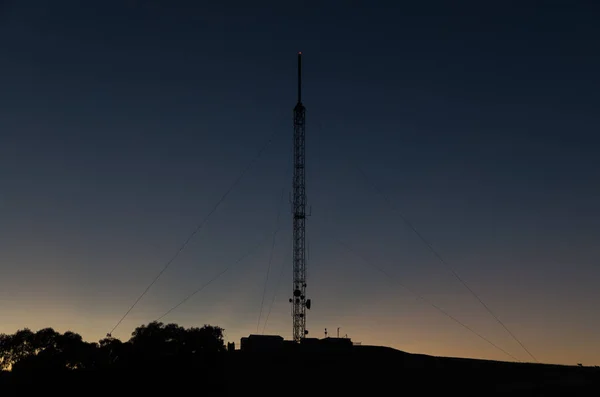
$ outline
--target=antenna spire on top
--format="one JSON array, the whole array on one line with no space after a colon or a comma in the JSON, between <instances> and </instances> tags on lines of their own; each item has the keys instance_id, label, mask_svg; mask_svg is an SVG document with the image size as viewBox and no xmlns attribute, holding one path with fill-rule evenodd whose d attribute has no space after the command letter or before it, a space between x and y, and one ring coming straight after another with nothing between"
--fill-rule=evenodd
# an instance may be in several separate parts
<instances>
[{"instance_id":1,"label":"antenna spire on top","mask_svg":"<svg viewBox=\"0 0 600 397\"><path fill-rule=\"evenodd\" d=\"M302 56L302 52L298 52L298 103L301 103L301 70L302 64L301 60Z\"/></svg>"}]
</instances>

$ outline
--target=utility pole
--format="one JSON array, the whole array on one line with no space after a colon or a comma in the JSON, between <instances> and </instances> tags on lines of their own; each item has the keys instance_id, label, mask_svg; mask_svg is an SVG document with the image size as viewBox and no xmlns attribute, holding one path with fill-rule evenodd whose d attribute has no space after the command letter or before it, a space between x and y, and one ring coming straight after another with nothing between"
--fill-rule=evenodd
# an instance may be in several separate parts
<instances>
[{"instance_id":1,"label":"utility pole","mask_svg":"<svg viewBox=\"0 0 600 397\"><path fill-rule=\"evenodd\" d=\"M293 235L293 297L289 299L292 304L293 330L293 341L299 342L309 333L306 329L306 311L311 305L310 299L306 299L306 246L305 223L306 219L305 158L305 108L302 103L301 97L302 53L298 52L298 80L297 103L294 109L294 139L293 162Z\"/></svg>"}]
</instances>

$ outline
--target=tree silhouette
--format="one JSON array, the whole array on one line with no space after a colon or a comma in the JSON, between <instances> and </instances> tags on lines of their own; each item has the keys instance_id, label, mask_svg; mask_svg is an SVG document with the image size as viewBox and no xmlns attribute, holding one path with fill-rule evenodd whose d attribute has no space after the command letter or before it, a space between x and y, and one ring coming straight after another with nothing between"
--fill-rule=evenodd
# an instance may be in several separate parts
<instances>
[{"instance_id":1,"label":"tree silhouette","mask_svg":"<svg viewBox=\"0 0 600 397\"><path fill-rule=\"evenodd\" d=\"M199 328L194 327L187 330L185 336L185 343L191 353L217 353L226 351L224 340L224 331L221 327L208 325L204 325L203 327Z\"/></svg>"},{"instance_id":2,"label":"tree silhouette","mask_svg":"<svg viewBox=\"0 0 600 397\"><path fill-rule=\"evenodd\" d=\"M104 368L124 364L131 354L130 343L124 343L118 339L113 337L107 337L99 341L98 346L97 361L96 363L98 367Z\"/></svg>"},{"instance_id":3,"label":"tree silhouette","mask_svg":"<svg viewBox=\"0 0 600 397\"><path fill-rule=\"evenodd\" d=\"M97 343L85 342L80 335L69 330L61 334L50 327L34 332L27 328L19 330L12 335L0 334L0 370L9 370L15 373L27 373L33 371L65 371L122 368L152 368L157 369L200 364L215 365L214 356L226 351L224 340L224 330L218 326L205 325L201 327L184 328L174 323L166 324L159 322L153 322L136 328L128 342L123 342L116 338L110 337L102 339Z\"/></svg>"},{"instance_id":4,"label":"tree silhouette","mask_svg":"<svg viewBox=\"0 0 600 397\"><path fill-rule=\"evenodd\" d=\"M0 371L5 371L9 369L11 364L10 361L10 357L8 356L8 352L10 348L11 343L12 343L10 335L0 334Z\"/></svg>"},{"instance_id":5,"label":"tree silhouette","mask_svg":"<svg viewBox=\"0 0 600 397\"><path fill-rule=\"evenodd\" d=\"M3 334L0 340L0 363L2 369L12 369L15 364L37 353L34 344L34 333L26 328L16 332L14 335L5 335Z\"/></svg>"},{"instance_id":6,"label":"tree silhouette","mask_svg":"<svg viewBox=\"0 0 600 397\"><path fill-rule=\"evenodd\" d=\"M0 368L15 371L39 369L63 369L92 368L95 362L96 354L96 344L84 342L79 334L68 331L62 335L51 328L45 328L34 333L28 329L22 329L11 335L2 335L0 339Z\"/></svg>"},{"instance_id":7,"label":"tree silhouette","mask_svg":"<svg viewBox=\"0 0 600 397\"><path fill-rule=\"evenodd\" d=\"M137 328L133 331L132 336L129 341L135 353L156 358L188 357L208 353L217 353L225 351L225 347L223 335L224 331L221 327L206 325L200 328L195 327L187 329L172 323L166 325L160 322L155 321Z\"/></svg>"}]
</instances>

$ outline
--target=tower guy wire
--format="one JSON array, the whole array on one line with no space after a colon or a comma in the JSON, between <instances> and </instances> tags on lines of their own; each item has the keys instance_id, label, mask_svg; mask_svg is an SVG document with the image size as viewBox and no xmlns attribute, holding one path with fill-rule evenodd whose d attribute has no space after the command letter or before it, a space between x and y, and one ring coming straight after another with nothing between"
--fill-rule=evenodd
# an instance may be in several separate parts
<instances>
[{"instance_id":1,"label":"tower guy wire","mask_svg":"<svg viewBox=\"0 0 600 397\"><path fill-rule=\"evenodd\" d=\"M280 210L278 210L277 225L276 231L273 234L270 252L269 254L268 265L262 293L260 308L257 323L257 333L259 332L260 322L262 315L264 305L264 301L270 273L273 256L276 240L277 233L279 230L279 222ZM282 193L281 197L284 198L285 189L282 189Z\"/></svg>"},{"instance_id":2,"label":"tower guy wire","mask_svg":"<svg viewBox=\"0 0 600 397\"><path fill-rule=\"evenodd\" d=\"M233 267L241 262L252 254L268 241L268 238L275 234L275 232L266 235L257 244L253 246L234 262L218 273L212 278L197 289L182 299L181 301L171 308L158 318L154 321L159 321L168 315L186 302L194 296L199 293L205 288L215 281Z\"/></svg>"},{"instance_id":3,"label":"tower guy wire","mask_svg":"<svg viewBox=\"0 0 600 397\"><path fill-rule=\"evenodd\" d=\"M441 263L448 267L452 274L470 293L484 308L507 332L523 349L536 363L540 362L537 359L513 333L509 329L479 296L454 269L425 238L405 216L394 207L391 201L367 175L362 169L355 164L356 168L375 192L381 196L392 211L396 212L404 222L418 237Z\"/></svg>"},{"instance_id":4,"label":"tower guy wire","mask_svg":"<svg viewBox=\"0 0 600 397\"><path fill-rule=\"evenodd\" d=\"M262 315L267 287L270 273L272 265L273 255L275 247L276 239L278 233L280 229L280 221L281 215L286 189L282 188L280 200L278 206L277 216L275 230L273 234L272 242L268 261L268 265L265 279L261 301L259 314L257 324L257 333L259 332L260 322ZM286 170L285 175L287 178L288 173Z\"/></svg>"},{"instance_id":5,"label":"tower guy wire","mask_svg":"<svg viewBox=\"0 0 600 397\"><path fill-rule=\"evenodd\" d=\"M359 254L347 244L338 239L337 242L361 260L361 261L375 269L405 289L417 298L437 310L450 319L466 329L498 350L502 352L516 361L520 363L520 360L510 353L467 325L453 316L448 312L406 286L393 277L383 269L375 265Z\"/></svg>"},{"instance_id":6,"label":"tower guy wire","mask_svg":"<svg viewBox=\"0 0 600 397\"><path fill-rule=\"evenodd\" d=\"M264 334L265 329L269 319L277 294L280 283L283 276L284 266L283 261L280 265L280 271L276 282L274 291L265 320L261 333ZM288 162L288 168L285 174L286 179L291 171L294 164L293 162ZM293 233L290 239L290 244L288 248L285 252L291 252L293 247ZM296 145L293 141L290 150L290 157L293 157ZM266 291L266 283L268 279L268 275L265 281L265 289L263 292L263 302L264 300L264 294ZM273 245L271 253L272 255L274 246ZM262 311L262 307L263 303L261 303L261 313ZM259 317L259 325L260 323L260 315Z\"/></svg>"},{"instance_id":7,"label":"tower guy wire","mask_svg":"<svg viewBox=\"0 0 600 397\"><path fill-rule=\"evenodd\" d=\"M273 294L266 317L261 333L264 334L265 330L271 314L273 306L277 296L278 290L285 268L284 264L287 259L285 256L280 266L280 270L277 281L276 281L274 290ZM290 242L289 247L285 252L290 252L293 245L293 234L290 238Z\"/></svg>"},{"instance_id":8,"label":"tower guy wire","mask_svg":"<svg viewBox=\"0 0 600 397\"><path fill-rule=\"evenodd\" d=\"M256 155L250 161L234 181L224 193L201 222L187 238L173 256L169 259L161 270L134 302L107 335L111 335L139 302L170 266L193 238L202 228L213 214L245 176L262 155L272 142L279 131L276 127L265 143L258 151Z\"/></svg>"}]
</instances>

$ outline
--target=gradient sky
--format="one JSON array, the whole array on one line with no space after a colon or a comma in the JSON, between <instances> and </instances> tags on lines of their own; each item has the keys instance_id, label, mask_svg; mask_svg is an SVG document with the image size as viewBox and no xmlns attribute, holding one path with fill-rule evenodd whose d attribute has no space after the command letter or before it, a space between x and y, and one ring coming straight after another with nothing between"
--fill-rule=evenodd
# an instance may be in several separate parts
<instances>
[{"instance_id":1,"label":"gradient sky","mask_svg":"<svg viewBox=\"0 0 600 397\"><path fill-rule=\"evenodd\" d=\"M521 360L532 360L401 219L404 215L540 362L600 364L600 288L600 137L600 44L600 8L591 1L535 1L459 2L228 1L2 1L0 8L0 332L11 333L23 327L78 331L86 340L98 340L109 332L273 134L275 139L186 248L113 333L125 340L136 326L153 321L262 241L260 248L162 320L188 326L208 323L225 327L228 342L263 329L272 299L274 303L264 332L291 337L291 216L290 212L292 112L295 102L296 52L304 53L304 103L307 108L307 192L312 211L307 228L310 251L307 291L314 304L307 321L311 336L322 337L325 328L366 344L381 344L416 353L512 360L404 289L404 284ZM276 235L260 326L258 322L274 231ZM392 277L368 266L344 244ZM376 184L385 196L377 195L368 183Z\"/></svg>"}]
</instances>

